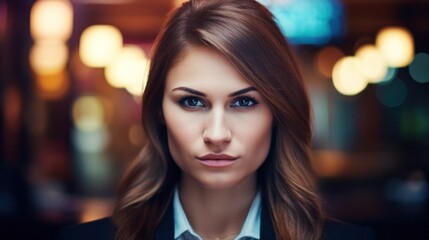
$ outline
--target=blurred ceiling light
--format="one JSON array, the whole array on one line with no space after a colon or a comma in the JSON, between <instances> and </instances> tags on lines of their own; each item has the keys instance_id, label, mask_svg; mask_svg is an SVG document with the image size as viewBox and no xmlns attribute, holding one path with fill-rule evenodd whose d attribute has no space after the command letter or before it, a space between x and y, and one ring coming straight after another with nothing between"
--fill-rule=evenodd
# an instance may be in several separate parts
<instances>
[{"instance_id":1,"label":"blurred ceiling light","mask_svg":"<svg viewBox=\"0 0 429 240\"><path fill-rule=\"evenodd\" d=\"M59 41L37 41L32 47L30 51L29 58L30 65L35 73L39 75L54 75L62 72L65 68L67 61L69 55L67 46L63 42Z\"/></svg>"},{"instance_id":2,"label":"blurred ceiling light","mask_svg":"<svg viewBox=\"0 0 429 240\"><path fill-rule=\"evenodd\" d=\"M318 70L323 76L330 78L332 75L332 71L334 66L337 61L344 57L344 53L338 48L336 47L330 46L322 49L318 52L315 58L315 63Z\"/></svg>"},{"instance_id":3,"label":"blurred ceiling light","mask_svg":"<svg viewBox=\"0 0 429 240\"><path fill-rule=\"evenodd\" d=\"M145 82L146 82L149 62L143 50L137 46L128 45L124 47L111 64L106 67L105 72L106 79L111 86L118 88L126 88L131 94L139 96L142 94Z\"/></svg>"},{"instance_id":4,"label":"blurred ceiling light","mask_svg":"<svg viewBox=\"0 0 429 240\"><path fill-rule=\"evenodd\" d=\"M425 83L429 82L429 54L423 53L420 53L416 54L412 62L409 67L409 72L411 77L417 82L421 83Z\"/></svg>"},{"instance_id":5,"label":"blurred ceiling light","mask_svg":"<svg viewBox=\"0 0 429 240\"><path fill-rule=\"evenodd\" d=\"M334 87L335 87L337 91L344 95L349 95L347 96L355 95L359 93L365 89L367 85L367 81L360 71L358 66L359 62L355 57L349 57L345 57L338 61L334 66L332 75Z\"/></svg>"},{"instance_id":6,"label":"blurred ceiling light","mask_svg":"<svg viewBox=\"0 0 429 240\"><path fill-rule=\"evenodd\" d=\"M63 0L40 0L36 1L32 7L30 15L30 29L33 39L38 40L54 39L56 40L67 41L70 37L72 33L73 23L73 9L72 5L69 1Z\"/></svg>"},{"instance_id":7,"label":"blurred ceiling light","mask_svg":"<svg viewBox=\"0 0 429 240\"><path fill-rule=\"evenodd\" d=\"M374 45L367 44L361 47L357 50L355 55L360 61L359 67L362 73L367 79L369 83L378 83L383 80L387 73L387 65L383 57L378 50Z\"/></svg>"},{"instance_id":8,"label":"blurred ceiling light","mask_svg":"<svg viewBox=\"0 0 429 240\"><path fill-rule=\"evenodd\" d=\"M80 39L80 43L79 52L82 62L86 65L90 67L104 67L108 65L116 56L122 47L123 41L122 34L116 27L108 25L94 25L85 29L82 34Z\"/></svg>"},{"instance_id":9,"label":"blurred ceiling light","mask_svg":"<svg viewBox=\"0 0 429 240\"><path fill-rule=\"evenodd\" d=\"M74 101L72 109L72 115L74 123L77 129L81 131L93 131L101 128L105 126L104 117L104 111L103 107L102 102L99 97L93 96L81 96Z\"/></svg>"},{"instance_id":10,"label":"blurred ceiling light","mask_svg":"<svg viewBox=\"0 0 429 240\"><path fill-rule=\"evenodd\" d=\"M385 59L389 67L404 67L411 63L414 53L414 43L412 34L406 29L399 27L386 27L379 31L376 37L376 45L382 55Z\"/></svg>"},{"instance_id":11,"label":"blurred ceiling light","mask_svg":"<svg viewBox=\"0 0 429 240\"><path fill-rule=\"evenodd\" d=\"M60 99L64 97L68 91L70 86L70 81L68 73L66 71L62 71L58 73L53 75L36 75L35 77L38 97L41 99L50 100L55 100Z\"/></svg>"}]
</instances>

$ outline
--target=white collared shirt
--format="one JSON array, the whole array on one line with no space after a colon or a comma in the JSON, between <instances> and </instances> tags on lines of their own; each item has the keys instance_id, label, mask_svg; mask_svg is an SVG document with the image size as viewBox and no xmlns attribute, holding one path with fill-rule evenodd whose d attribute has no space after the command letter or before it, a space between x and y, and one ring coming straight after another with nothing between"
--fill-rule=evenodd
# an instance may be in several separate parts
<instances>
[{"instance_id":1,"label":"white collared shirt","mask_svg":"<svg viewBox=\"0 0 429 240\"><path fill-rule=\"evenodd\" d=\"M182 205L180 201L178 187L176 187L174 195L173 203L174 219L174 240L202 240L202 238L194 231L189 222L183 209ZM235 238L235 240L260 240L261 210L261 199L260 192L258 192L255 197L252 203L244 223L239 234Z\"/></svg>"}]
</instances>

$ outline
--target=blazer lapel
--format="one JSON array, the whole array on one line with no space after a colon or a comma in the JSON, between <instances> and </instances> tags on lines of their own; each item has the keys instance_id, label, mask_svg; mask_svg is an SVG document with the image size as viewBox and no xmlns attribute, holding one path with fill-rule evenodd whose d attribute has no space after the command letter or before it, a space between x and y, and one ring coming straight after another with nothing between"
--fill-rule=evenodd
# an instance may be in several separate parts
<instances>
[{"instance_id":1,"label":"blazer lapel","mask_svg":"<svg viewBox=\"0 0 429 240\"><path fill-rule=\"evenodd\" d=\"M169 206L156 230L155 235L155 239L158 240L173 240L174 238L174 227L173 204L171 203L170 202Z\"/></svg>"},{"instance_id":2,"label":"blazer lapel","mask_svg":"<svg viewBox=\"0 0 429 240\"><path fill-rule=\"evenodd\" d=\"M260 237L261 240L274 240L276 239L274 233L273 227L269 211L269 209L266 203L266 199L262 198L261 218L261 222Z\"/></svg>"}]
</instances>

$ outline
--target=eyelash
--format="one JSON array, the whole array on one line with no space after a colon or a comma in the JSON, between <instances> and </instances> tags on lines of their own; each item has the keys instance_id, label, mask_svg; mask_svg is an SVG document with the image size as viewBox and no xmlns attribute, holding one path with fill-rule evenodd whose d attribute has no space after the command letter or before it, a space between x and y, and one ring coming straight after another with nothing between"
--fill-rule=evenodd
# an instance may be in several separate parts
<instances>
[{"instance_id":1,"label":"eyelash","mask_svg":"<svg viewBox=\"0 0 429 240\"><path fill-rule=\"evenodd\" d=\"M242 109L249 109L255 107L259 102L255 99L253 97L245 96L239 96L234 99L230 105L230 107L241 110ZM193 96L184 96L186 97L182 97L179 101L179 104L185 108L190 109L197 110L197 109L206 107L207 105L203 99L199 97ZM240 102L238 101L246 101L248 105L243 106L237 105L236 104ZM189 104L191 100L196 102Z\"/></svg>"},{"instance_id":2,"label":"eyelash","mask_svg":"<svg viewBox=\"0 0 429 240\"><path fill-rule=\"evenodd\" d=\"M247 103L251 105L241 106L235 106L235 108L244 109L252 108L256 106L258 104L258 100L257 102L256 99L253 98L248 96L240 96L236 98L235 98L232 103L231 106L232 106L239 102L240 101L244 101L249 102Z\"/></svg>"}]
</instances>

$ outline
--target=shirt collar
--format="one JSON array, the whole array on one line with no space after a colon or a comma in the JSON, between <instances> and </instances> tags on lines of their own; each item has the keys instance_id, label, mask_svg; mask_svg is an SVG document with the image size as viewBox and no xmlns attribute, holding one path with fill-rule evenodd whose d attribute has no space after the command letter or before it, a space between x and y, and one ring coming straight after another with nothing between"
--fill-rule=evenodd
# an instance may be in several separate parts
<instances>
[{"instance_id":1,"label":"shirt collar","mask_svg":"<svg viewBox=\"0 0 429 240\"><path fill-rule=\"evenodd\" d=\"M252 203L249 211L246 218L241 230L239 234L235 239L253 239L257 240L260 239L261 213L261 199L260 192L258 191ZM173 201L174 223L174 239L178 239L183 235L192 235L196 239L202 240L200 236L194 231L189 222L180 201L178 187L176 187L174 194Z\"/></svg>"},{"instance_id":2,"label":"shirt collar","mask_svg":"<svg viewBox=\"0 0 429 240\"><path fill-rule=\"evenodd\" d=\"M181 236L186 233L194 235L197 239L201 239L194 231L190 225L187 218L181 203L180 201L178 188L177 186L174 193L173 202L174 226L174 239L178 239Z\"/></svg>"}]
</instances>

